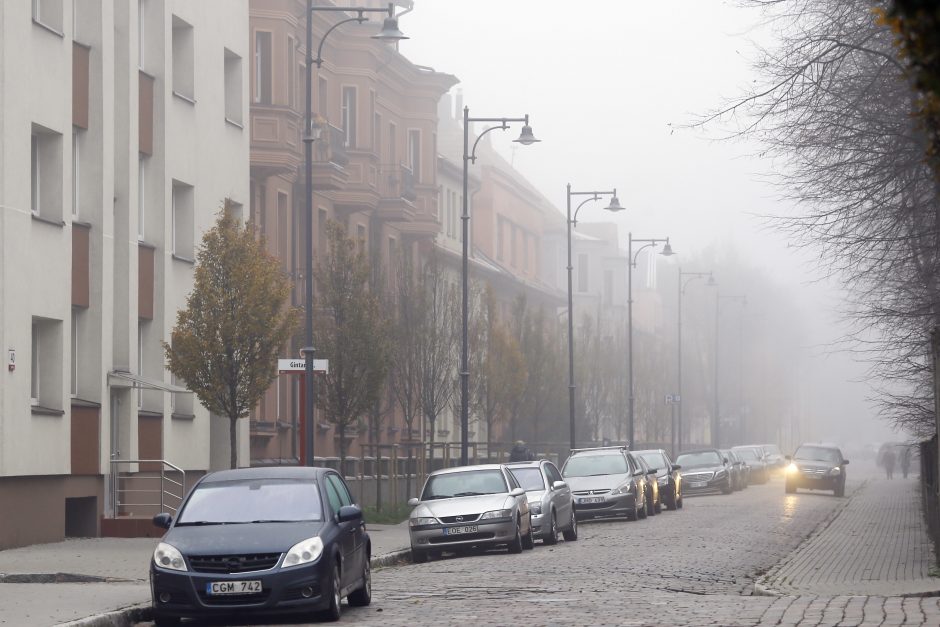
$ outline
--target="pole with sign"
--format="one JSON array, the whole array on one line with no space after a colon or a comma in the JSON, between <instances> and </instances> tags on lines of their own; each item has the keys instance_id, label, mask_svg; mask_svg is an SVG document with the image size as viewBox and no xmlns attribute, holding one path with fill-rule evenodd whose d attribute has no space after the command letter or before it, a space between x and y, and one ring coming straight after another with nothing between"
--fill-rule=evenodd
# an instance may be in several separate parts
<instances>
[{"instance_id":1,"label":"pole with sign","mask_svg":"<svg viewBox=\"0 0 940 627\"><path fill-rule=\"evenodd\" d=\"M300 393L299 440L299 462L301 466L307 466L307 459L306 454L307 446L306 431L307 433L306 400L305 371L306 361L302 358L294 359L278 359L278 374L296 375L300 377ZM313 359L313 373L318 374L327 374L329 370L329 361L324 359Z\"/></svg>"}]
</instances>

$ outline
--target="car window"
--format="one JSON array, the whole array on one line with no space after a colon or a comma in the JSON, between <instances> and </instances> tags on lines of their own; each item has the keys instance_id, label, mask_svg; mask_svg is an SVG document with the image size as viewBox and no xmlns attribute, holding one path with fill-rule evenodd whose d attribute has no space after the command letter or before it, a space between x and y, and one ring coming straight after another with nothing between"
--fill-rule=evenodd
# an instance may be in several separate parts
<instances>
[{"instance_id":1,"label":"car window","mask_svg":"<svg viewBox=\"0 0 940 627\"><path fill-rule=\"evenodd\" d=\"M331 508L334 514L338 512L342 504L341 500L335 486L332 482L326 480L325 485L327 493L327 497Z\"/></svg>"},{"instance_id":2,"label":"car window","mask_svg":"<svg viewBox=\"0 0 940 627\"><path fill-rule=\"evenodd\" d=\"M178 525L201 523L242 523L264 520L291 521L315 521L323 519L321 502L316 482L309 480L267 478L226 481L204 482L197 486L178 517Z\"/></svg>"},{"instance_id":3,"label":"car window","mask_svg":"<svg viewBox=\"0 0 940 627\"><path fill-rule=\"evenodd\" d=\"M717 451L700 451L702 452L684 453L679 455L677 462L684 467L688 467L714 465L721 465L722 461Z\"/></svg>"},{"instance_id":4,"label":"car window","mask_svg":"<svg viewBox=\"0 0 940 627\"><path fill-rule=\"evenodd\" d=\"M510 490L521 487L517 479L512 472L507 472L507 478Z\"/></svg>"},{"instance_id":5,"label":"car window","mask_svg":"<svg viewBox=\"0 0 940 627\"><path fill-rule=\"evenodd\" d=\"M840 463L842 460L841 452L836 449L814 446L802 446L798 448L793 457L798 460L813 461L820 461L834 463Z\"/></svg>"},{"instance_id":6,"label":"car window","mask_svg":"<svg viewBox=\"0 0 940 627\"><path fill-rule=\"evenodd\" d=\"M557 481L563 481L562 477L560 473L555 465L551 463L545 463L546 474L548 475L549 481L553 484Z\"/></svg>"},{"instance_id":7,"label":"car window","mask_svg":"<svg viewBox=\"0 0 940 627\"><path fill-rule=\"evenodd\" d=\"M529 466L527 467L510 467L510 473L517 482L527 491L537 491L545 489L544 479L539 467Z\"/></svg>"},{"instance_id":8,"label":"car window","mask_svg":"<svg viewBox=\"0 0 940 627\"><path fill-rule=\"evenodd\" d=\"M626 457L620 454L606 454L577 454L568 458L562 470L563 477L578 477L628 473L630 471Z\"/></svg>"},{"instance_id":9,"label":"car window","mask_svg":"<svg viewBox=\"0 0 940 627\"><path fill-rule=\"evenodd\" d=\"M667 467L663 454L659 452L647 452L645 453L638 453L637 456L645 461L651 468L655 468L659 470L664 469Z\"/></svg>"},{"instance_id":10,"label":"car window","mask_svg":"<svg viewBox=\"0 0 940 627\"><path fill-rule=\"evenodd\" d=\"M429 477L422 494L421 500L427 500L477 495L506 493L510 490L507 486L507 480L502 471L498 469L484 469L437 474Z\"/></svg>"},{"instance_id":11,"label":"car window","mask_svg":"<svg viewBox=\"0 0 940 627\"><path fill-rule=\"evenodd\" d=\"M339 476L335 474L329 474L327 477L328 481L333 484L341 503L343 506L352 505L354 502L345 484Z\"/></svg>"}]
</instances>

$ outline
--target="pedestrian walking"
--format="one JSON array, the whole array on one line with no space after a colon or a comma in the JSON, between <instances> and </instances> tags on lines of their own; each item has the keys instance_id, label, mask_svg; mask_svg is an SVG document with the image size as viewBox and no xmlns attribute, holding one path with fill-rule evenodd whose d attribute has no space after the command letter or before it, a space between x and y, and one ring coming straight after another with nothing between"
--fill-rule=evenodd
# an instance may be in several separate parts
<instances>
[{"instance_id":1,"label":"pedestrian walking","mask_svg":"<svg viewBox=\"0 0 940 627\"><path fill-rule=\"evenodd\" d=\"M902 451L901 456L900 463L903 476L905 479L909 477L908 476L910 470L911 460L911 446L905 446Z\"/></svg>"},{"instance_id":2,"label":"pedestrian walking","mask_svg":"<svg viewBox=\"0 0 940 627\"><path fill-rule=\"evenodd\" d=\"M530 461L535 459L534 455L522 440L518 440L511 449L510 453L509 462Z\"/></svg>"},{"instance_id":3,"label":"pedestrian walking","mask_svg":"<svg viewBox=\"0 0 940 627\"><path fill-rule=\"evenodd\" d=\"M896 457L893 447L885 450L883 454L882 462L886 472L887 478L889 480L893 479L894 465L895 465Z\"/></svg>"}]
</instances>

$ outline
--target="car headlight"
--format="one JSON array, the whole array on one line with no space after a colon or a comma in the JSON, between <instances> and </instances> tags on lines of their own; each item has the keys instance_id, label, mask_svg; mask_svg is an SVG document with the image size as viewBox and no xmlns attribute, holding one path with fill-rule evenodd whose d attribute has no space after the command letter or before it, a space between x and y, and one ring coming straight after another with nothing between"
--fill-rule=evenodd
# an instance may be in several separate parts
<instances>
[{"instance_id":1,"label":"car headlight","mask_svg":"<svg viewBox=\"0 0 940 627\"><path fill-rule=\"evenodd\" d=\"M659 486L664 486L668 485L668 481L669 479L668 475L663 475L665 476L659 477L657 478L657 482Z\"/></svg>"},{"instance_id":2,"label":"car headlight","mask_svg":"<svg viewBox=\"0 0 940 627\"><path fill-rule=\"evenodd\" d=\"M295 544L288 552L283 561L282 568L287 568L297 566L314 562L319 559L323 551L323 545L322 540L318 537L312 537Z\"/></svg>"},{"instance_id":3,"label":"car headlight","mask_svg":"<svg viewBox=\"0 0 940 627\"><path fill-rule=\"evenodd\" d=\"M840 474L841 474L841 468L839 467L834 467L830 472L830 474L836 476Z\"/></svg>"},{"instance_id":4,"label":"car headlight","mask_svg":"<svg viewBox=\"0 0 940 627\"><path fill-rule=\"evenodd\" d=\"M154 563L161 568L180 571L188 571L185 562L179 550L173 546L164 542L160 542L155 549L153 556Z\"/></svg>"},{"instance_id":5,"label":"car headlight","mask_svg":"<svg viewBox=\"0 0 940 627\"><path fill-rule=\"evenodd\" d=\"M530 514L535 515L539 515L542 513L541 502L537 503L529 503L529 508Z\"/></svg>"},{"instance_id":6,"label":"car headlight","mask_svg":"<svg viewBox=\"0 0 940 627\"><path fill-rule=\"evenodd\" d=\"M611 495L627 495L632 493L633 487L632 483L628 482L619 486L610 492Z\"/></svg>"},{"instance_id":7,"label":"car headlight","mask_svg":"<svg viewBox=\"0 0 940 627\"><path fill-rule=\"evenodd\" d=\"M409 519L409 526L413 527L418 526L433 525L438 524L438 519L431 517L417 517Z\"/></svg>"},{"instance_id":8,"label":"car headlight","mask_svg":"<svg viewBox=\"0 0 940 627\"><path fill-rule=\"evenodd\" d=\"M790 474L797 473L799 469L796 465L795 463L790 463L786 468L786 473Z\"/></svg>"},{"instance_id":9,"label":"car headlight","mask_svg":"<svg viewBox=\"0 0 940 627\"><path fill-rule=\"evenodd\" d=\"M728 475L726 470L721 470L715 473L715 479L719 479L723 478Z\"/></svg>"},{"instance_id":10,"label":"car headlight","mask_svg":"<svg viewBox=\"0 0 940 627\"><path fill-rule=\"evenodd\" d=\"M491 519L508 518L512 516L512 509L502 509L500 510L495 510L486 512L481 516L481 520L486 519Z\"/></svg>"}]
</instances>

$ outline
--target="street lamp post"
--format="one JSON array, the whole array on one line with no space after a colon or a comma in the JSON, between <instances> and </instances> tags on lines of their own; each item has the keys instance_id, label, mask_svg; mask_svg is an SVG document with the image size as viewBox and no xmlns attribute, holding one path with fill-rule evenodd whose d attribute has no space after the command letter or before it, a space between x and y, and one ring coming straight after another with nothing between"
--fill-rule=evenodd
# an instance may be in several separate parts
<instances>
[{"instance_id":1,"label":"street lamp post","mask_svg":"<svg viewBox=\"0 0 940 627\"><path fill-rule=\"evenodd\" d=\"M720 414L719 391L718 387L719 383L719 365L720 361L719 357L720 347L719 341L720 315L720 303L722 299L733 300L739 301L745 307L747 303L746 295L725 295L716 290L715 311L715 353L714 376L714 407L713 412L714 416L713 437L713 447L720 448Z\"/></svg>"},{"instance_id":2,"label":"street lamp post","mask_svg":"<svg viewBox=\"0 0 940 627\"><path fill-rule=\"evenodd\" d=\"M465 466L469 464L469 374L468 351L468 308L469 294L468 271L469 249L469 164L475 163L477 146L484 135L494 130L508 130L510 122L523 124L519 137L512 141L525 145L529 145L541 141L536 139L529 124L529 116L514 118L473 118L469 116L469 108L464 106L463 117L463 191L461 220L462 224L462 331L460 365L461 399L461 465ZM476 122L485 123L497 123L479 134L471 148L469 144L469 125Z\"/></svg>"},{"instance_id":3,"label":"street lamp post","mask_svg":"<svg viewBox=\"0 0 940 627\"><path fill-rule=\"evenodd\" d=\"M605 209L614 213L625 209L620 204L616 190L608 191L572 191L570 182L567 186L567 269L568 325L569 389L569 421L570 449L576 449L575 409L574 357L573 330L573 282L572 273L573 269L572 260L572 226L577 226L577 215L581 208L589 201L595 201L605 196L611 196L610 203ZM572 196L588 196L577 207L572 218Z\"/></svg>"},{"instance_id":4,"label":"street lamp post","mask_svg":"<svg viewBox=\"0 0 940 627\"><path fill-rule=\"evenodd\" d=\"M683 431L682 408L683 403L682 386L682 297L687 285L698 278L708 278L707 286L716 286L712 272L685 272L679 267L678 275L677 330L677 392L678 400L673 401L677 409L676 433L674 454L681 452L683 445ZM688 281L683 282L683 277L689 277Z\"/></svg>"},{"instance_id":5,"label":"street lamp post","mask_svg":"<svg viewBox=\"0 0 940 627\"><path fill-rule=\"evenodd\" d=\"M635 397L633 363L633 319L632 315L633 307L632 272L636 266L639 254L644 248L653 247L664 241L665 245L661 255L669 257L674 254L668 238L633 239L632 232L628 234L628 361L628 444L632 449L635 445ZM634 255L633 248L634 243L643 243Z\"/></svg>"},{"instance_id":6,"label":"street lamp post","mask_svg":"<svg viewBox=\"0 0 940 627\"><path fill-rule=\"evenodd\" d=\"M363 23L368 20L365 13L387 13L382 30L372 38L391 43L407 38L398 28L397 19L394 14L394 5L390 3L387 9L359 7L312 6L312 0L306 0L306 45L305 74L306 92L303 140L305 148L305 205L306 211L305 242L305 344L302 350L305 362L304 378L305 392L304 400L305 424L304 450L306 465L314 466L314 364L313 327L313 202L312 197L313 143L319 136L319 129L315 129L312 122L312 66L322 67L322 54L323 46L328 36L338 27L349 22ZM341 20L327 30L320 41L315 59L312 57L313 39L312 16L313 12L332 12L357 13L356 17Z\"/></svg>"}]
</instances>

